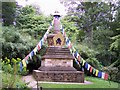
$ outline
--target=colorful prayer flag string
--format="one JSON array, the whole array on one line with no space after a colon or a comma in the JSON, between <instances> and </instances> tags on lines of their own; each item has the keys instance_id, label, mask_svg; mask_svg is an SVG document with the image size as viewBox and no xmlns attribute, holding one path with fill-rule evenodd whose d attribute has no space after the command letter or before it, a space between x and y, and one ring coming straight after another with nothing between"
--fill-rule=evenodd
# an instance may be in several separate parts
<instances>
[{"instance_id":1,"label":"colorful prayer flag string","mask_svg":"<svg viewBox=\"0 0 120 90\"><path fill-rule=\"evenodd\" d=\"M51 28L52 28L54 20L53 22L52 20L52 22L48 28L48 29L41 40L39 42L35 48L32 50L34 51L32 51L24 58L20 64L20 71L22 71L22 68L27 66L28 62L28 58L32 59L33 56L36 55L37 52L40 51L40 50L42 46L46 40L47 38L48 33L49 34ZM23 66L22 67L22 65L23 65Z\"/></svg>"},{"instance_id":2,"label":"colorful prayer flag string","mask_svg":"<svg viewBox=\"0 0 120 90\"><path fill-rule=\"evenodd\" d=\"M108 79L109 75L106 73L100 71L94 68L83 59L75 49L72 45L69 39L66 35L64 28L61 26L62 28L62 33L65 38L66 42L66 44L68 47L70 51L75 59L75 62L78 63L76 64L80 66L80 62L82 66L85 66L86 70L87 70L91 73L100 78L102 78L106 80Z\"/></svg>"}]
</instances>

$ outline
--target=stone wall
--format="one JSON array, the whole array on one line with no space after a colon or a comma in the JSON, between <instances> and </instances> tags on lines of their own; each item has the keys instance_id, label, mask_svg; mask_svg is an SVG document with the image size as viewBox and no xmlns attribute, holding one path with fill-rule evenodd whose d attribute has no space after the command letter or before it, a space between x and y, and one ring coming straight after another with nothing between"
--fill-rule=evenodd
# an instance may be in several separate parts
<instances>
[{"instance_id":1,"label":"stone wall","mask_svg":"<svg viewBox=\"0 0 120 90\"><path fill-rule=\"evenodd\" d=\"M67 59L43 59L41 63L41 66L45 66L49 67L52 66L50 67L58 66L71 67L73 67L73 60Z\"/></svg>"},{"instance_id":2,"label":"stone wall","mask_svg":"<svg viewBox=\"0 0 120 90\"><path fill-rule=\"evenodd\" d=\"M44 81L57 82L73 82L84 83L84 72L78 71L66 71L68 72L64 71L45 71L47 72L43 71L35 70L33 72L33 76L34 76L36 80L40 81Z\"/></svg>"}]
</instances>

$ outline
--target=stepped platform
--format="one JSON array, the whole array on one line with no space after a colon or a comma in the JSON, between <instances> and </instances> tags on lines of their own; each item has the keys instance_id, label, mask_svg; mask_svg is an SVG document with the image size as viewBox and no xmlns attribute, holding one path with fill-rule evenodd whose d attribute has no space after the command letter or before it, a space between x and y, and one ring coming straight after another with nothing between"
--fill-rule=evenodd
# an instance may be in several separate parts
<instances>
[{"instance_id":1,"label":"stepped platform","mask_svg":"<svg viewBox=\"0 0 120 90\"><path fill-rule=\"evenodd\" d=\"M34 78L39 81L49 81L53 82L51 81L56 82L73 82L84 83L84 72L80 71L77 71L73 66L73 59L74 59L72 55L70 53L69 49L65 47L59 47L51 46L49 47L48 47L46 52L45 54L42 58L41 67L38 68L38 70L34 70L33 73Z\"/></svg>"},{"instance_id":2,"label":"stepped platform","mask_svg":"<svg viewBox=\"0 0 120 90\"><path fill-rule=\"evenodd\" d=\"M34 70L33 73L34 78L39 81L43 81L58 82L73 82L84 83L84 73L80 71L46 71Z\"/></svg>"}]
</instances>

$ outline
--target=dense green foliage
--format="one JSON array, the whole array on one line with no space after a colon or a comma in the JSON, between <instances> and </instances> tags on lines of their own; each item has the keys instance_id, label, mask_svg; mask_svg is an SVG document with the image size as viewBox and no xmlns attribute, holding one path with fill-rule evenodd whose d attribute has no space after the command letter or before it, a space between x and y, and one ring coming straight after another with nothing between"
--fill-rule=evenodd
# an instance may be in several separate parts
<instances>
[{"instance_id":1,"label":"dense green foliage","mask_svg":"<svg viewBox=\"0 0 120 90\"><path fill-rule=\"evenodd\" d=\"M4 87L0 90L6 90L7 88L11 89L9 88L20 88L26 90L30 90L22 80L21 82L21 76L17 75L10 74L5 72L2 72L2 87Z\"/></svg>"},{"instance_id":2,"label":"dense green foliage","mask_svg":"<svg viewBox=\"0 0 120 90\"><path fill-rule=\"evenodd\" d=\"M28 90L28 88L24 82L22 81L21 80L20 74L21 75L26 75L28 71L26 71L28 70L24 67L22 71L20 71L20 64L19 64L21 60L20 58L14 59L13 57L11 60L6 57L4 60L3 59L1 63L2 67L2 87L3 89L1 90L4 90L4 88L20 88Z\"/></svg>"},{"instance_id":3,"label":"dense green foliage","mask_svg":"<svg viewBox=\"0 0 120 90\"><path fill-rule=\"evenodd\" d=\"M85 60L89 63L94 67L99 70L107 71L114 78L110 78L115 81L117 80L119 83L119 78L120 72L119 74L120 66L120 14L120 8L119 4L106 3L102 2L82 2L78 2L71 0L67 0L69 1L63 1L63 2L68 9L67 17L66 15L61 21L64 28L68 36L77 50L83 58ZM14 71L14 65L13 61L15 60L17 64L23 59L27 55L32 51L42 37L46 31L49 25L52 21L52 17L50 16L45 16L41 13L37 14L36 12L36 8L29 6L22 7L18 6L17 5L17 8L15 3L3 3L3 14L3 24L2 31L0 31L0 34L2 34L2 37L0 37L0 40L2 44L2 58L3 70L10 73ZM27 69L29 69L29 71L33 71L31 70L36 69L40 66L41 55L42 56L46 50L46 45L44 45L40 51L34 56L32 60L28 60L29 64L27 65ZM7 13L7 11L6 6L8 6L12 8ZM81 68L76 66L76 64L73 65L79 70ZM12 24L15 20L15 25L13 26ZM17 73L18 74L20 74L19 69ZM8 18L8 14L10 17L12 18ZM20 57L20 60L16 59ZM13 16L10 15L12 14Z\"/></svg>"},{"instance_id":4,"label":"dense green foliage","mask_svg":"<svg viewBox=\"0 0 120 90\"><path fill-rule=\"evenodd\" d=\"M3 25L8 26L9 25L13 25L14 20L15 22L16 10L16 5L17 7L16 2L2 2L2 13Z\"/></svg>"},{"instance_id":5,"label":"dense green foliage","mask_svg":"<svg viewBox=\"0 0 120 90\"><path fill-rule=\"evenodd\" d=\"M2 63L2 69L3 71L8 73L13 74L13 71L15 75L24 75L28 74L28 71L25 66L21 72L20 69L20 64L18 64L22 61L21 60L20 58L14 59L13 57L11 60L6 57L6 58L2 60L1 65Z\"/></svg>"},{"instance_id":6,"label":"dense green foliage","mask_svg":"<svg viewBox=\"0 0 120 90\"><path fill-rule=\"evenodd\" d=\"M42 15L36 15L35 13L35 9L31 6L25 6L27 7L19 8L18 6L17 12L18 16L17 14L16 20L17 20L16 22L16 26L3 27L2 38L1 37L2 45L2 58L3 58L7 57L11 59L14 58L20 58L22 59L32 51L39 41L44 34L48 27L50 23L51 19L51 17L46 17ZM33 58L33 61L38 62L39 61L41 56L44 52L42 54L41 52L39 56L39 54ZM29 62L30 62L32 63L33 62L29 60ZM45 52L45 49L44 50Z\"/></svg>"},{"instance_id":7,"label":"dense green foliage","mask_svg":"<svg viewBox=\"0 0 120 90\"><path fill-rule=\"evenodd\" d=\"M77 28L79 30L76 30L77 33L75 37L76 37L76 48L78 48L78 50L82 57L92 65L98 69L101 70L105 70L111 74L113 72L114 77L116 77L116 80L119 81L117 77L119 76L119 71L120 65L119 67L120 61L120 52L119 54L120 46L120 40L119 36L120 32L119 33L120 25L120 7L119 1L115 3L111 2L103 3L105 2L85 2L69 0L69 1L60 0L67 8L68 12L66 17L67 22L74 22L74 24ZM92 63L95 61L97 63ZM115 70L111 69L114 68L115 68ZM106 67L108 68L104 68L104 66ZM115 81L115 78L114 79Z\"/></svg>"},{"instance_id":8,"label":"dense green foliage","mask_svg":"<svg viewBox=\"0 0 120 90\"><path fill-rule=\"evenodd\" d=\"M25 6L27 7L19 8L18 9L18 14L16 20L16 26L21 29L24 29L24 32L26 32L32 36L36 39L39 39L43 36L52 20L52 18L51 17L47 17L43 15L42 14L38 15L35 13L35 9L31 6Z\"/></svg>"},{"instance_id":9,"label":"dense green foliage","mask_svg":"<svg viewBox=\"0 0 120 90\"><path fill-rule=\"evenodd\" d=\"M9 59L14 58L24 58L25 56L26 55L34 48L37 42L38 41L31 37L28 33L23 33L24 30L21 29L21 30L17 28L13 27L3 27L2 38L2 52L3 50L2 54L3 58L6 57L11 58Z\"/></svg>"}]
</instances>

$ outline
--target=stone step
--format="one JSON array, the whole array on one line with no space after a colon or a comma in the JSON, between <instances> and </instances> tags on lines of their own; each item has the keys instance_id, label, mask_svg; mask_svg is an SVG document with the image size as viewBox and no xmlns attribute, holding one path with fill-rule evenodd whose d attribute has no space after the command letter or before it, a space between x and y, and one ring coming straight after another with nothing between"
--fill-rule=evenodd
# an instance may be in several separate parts
<instances>
[{"instance_id":1,"label":"stone step","mask_svg":"<svg viewBox=\"0 0 120 90\"><path fill-rule=\"evenodd\" d=\"M68 48L64 47L48 47L48 50L65 50L63 51L70 50Z\"/></svg>"},{"instance_id":2,"label":"stone step","mask_svg":"<svg viewBox=\"0 0 120 90\"><path fill-rule=\"evenodd\" d=\"M66 50L67 51L63 50L47 50L47 52L54 52L58 53L56 52L66 53L70 53L70 51Z\"/></svg>"},{"instance_id":3,"label":"stone step","mask_svg":"<svg viewBox=\"0 0 120 90\"><path fill-rule=\"evenodd\" d=\"M47 52L66 52L70 53L70 51L68 50L58 50L54 49L56 50L47 50Z\"/></svg>"},{"instance_id":4,"label":"stone step","mask_svg":"<svg viewBox=\"0 0 120 90\"><path fill-rule=\"evenodd\" d=\"M45 55L41 58L44 59L74 59L72 55L70 54L68 55Z\"/></svg>"},{"instance_id":5,"label":"stone step","mask_svg":"<svg viewBox=\"0 0 120 90\"><path fill-rule=\"evenodd\" d=\"M70 53L66 53L65 51L65 53L55 52L47 52L46 55L56 55L54 54L59 55L59 54L62 55L70 55L68 54L72 55Z\"/></svg>"},{"instance_id":6,"label":"stone step","mask_svg":"<svg viewBox=\"0 0 120 90\"><path fill-rule=\"evenodd\" d=\"M61 66L57 66L49 67L51 66L44 67L46 66L41 66L41 68L40 66L38 70L43 71L78 71L73 67L69 67Z\"/></svg>"}]
</instances>

